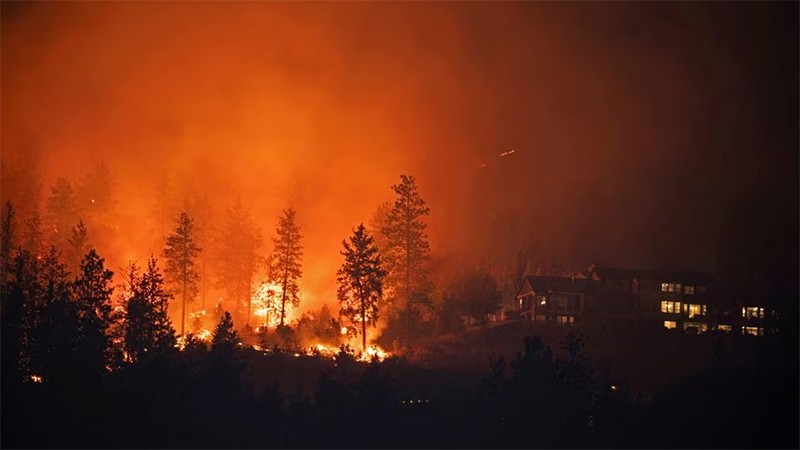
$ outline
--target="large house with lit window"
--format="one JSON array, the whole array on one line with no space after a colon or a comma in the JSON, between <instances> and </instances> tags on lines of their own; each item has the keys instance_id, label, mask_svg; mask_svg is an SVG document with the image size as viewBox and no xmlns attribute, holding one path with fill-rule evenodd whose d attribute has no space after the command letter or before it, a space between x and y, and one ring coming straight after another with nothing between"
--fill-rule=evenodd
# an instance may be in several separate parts
<instances>
[{"instance_id":1,"label":"large house with lit window","mask_svg":"<svg viewBox=\"0 0 800 450\"><path fill-rule=\"evenodd\" d=\"M521 288L516 297L517 306L521 318L537 322L547 322L569 325L599 318L629 320L693 334L714 331L761 336L775 331L770 318L777 315L769 306L764 296L752 291L737 289L723 289L712 285L713 279L709 274L700 272L659 271L605 267L591 265L586 273L578 273L565 277L525 276Z\"/></svg>"},{"instance_id":2,"label":"large house with lit window","mask_svg":"<svg viewBox=\"0 0 800 450\"><path fill-rule=\"evenodd\" d=\"M521 289L516 298L521 318L538 322L552 322L567 325L582 321L586 305L586 297L593 294L594 283L584 277L580 278L526 276Z\"/></svg>"}]
</instances>

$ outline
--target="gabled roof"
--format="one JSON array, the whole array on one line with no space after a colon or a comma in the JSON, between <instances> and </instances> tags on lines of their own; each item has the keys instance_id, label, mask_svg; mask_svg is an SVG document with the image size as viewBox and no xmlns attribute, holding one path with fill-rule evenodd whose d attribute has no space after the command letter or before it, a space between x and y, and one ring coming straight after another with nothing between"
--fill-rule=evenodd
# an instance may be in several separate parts
<instances>
[{"instance_id":1,"label":"gabled roof","mask_svg":"<svg viewBox=\"0 0 800 450\"><path fill-rule=\"evenodd\" d=\"M681 282L688 283L707 284L712 282L713 278L710 274L703 272L679 271L661 271L641 269L633 269L597 266L593 266L589 270L601 280L628 280L632 279L657 281L664 282Z\"/></svg>"}]
</instances>

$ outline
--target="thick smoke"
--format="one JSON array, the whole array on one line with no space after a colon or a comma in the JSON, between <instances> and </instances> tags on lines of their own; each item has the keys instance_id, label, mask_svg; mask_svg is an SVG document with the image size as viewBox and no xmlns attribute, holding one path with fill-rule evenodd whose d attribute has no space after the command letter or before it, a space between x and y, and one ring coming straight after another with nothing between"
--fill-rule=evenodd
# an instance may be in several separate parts
<instances>
[{"instance_id":1,"label":"thick smoke","mask_svg":"<svg viewBox=\"0 0 800 450\"><path fill-rule=\"evenodd\" d=\"M580 269L592 261L633 266L700 269L761 281L769 273L797 275L797 98L796 35L786 23L797 14L796 5L717 4L383 3L229 3L3 3L2 42L2 159L6 166L27 156L36 160L42 197L58 175L78 179L98 159L106 160L117 181L120 236L107 256L116 266L160 252L150 224L160 181L168 177L175 185L207 195L217 218L240 195L267 239L273 232L281 207L295 206L305 235L305 282L315 303L332 301L341 240L360 222L367 222L379 202L391 200L390 186L404 173L414 174L432 210L429 232L438 261L475 260L513 273L545 264ZM732 246L753 235L763 237L734 263ZM3 198L13 196L15 171L3 172ZM756 219L745 212L760 204Z\"/></svg>"}]
</instances>

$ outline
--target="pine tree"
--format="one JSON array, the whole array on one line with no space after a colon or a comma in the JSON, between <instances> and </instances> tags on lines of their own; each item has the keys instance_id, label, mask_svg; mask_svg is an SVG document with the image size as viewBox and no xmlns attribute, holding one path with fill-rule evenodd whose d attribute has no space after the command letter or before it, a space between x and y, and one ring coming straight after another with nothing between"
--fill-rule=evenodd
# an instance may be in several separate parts
<instances>
[{"instance_id":1,"label":"pine tree","mask_svg":"<svg viewBox=\"0 0 800 450\"><path fill-rule=\"evenodd\" d=\"M262 238L259 231L252 222L248 213L238 197L232 208L228 210L225 222L222 228L217 247L219 252L216 259L217 286L226 290L227 296L235 305L234 315L237 320L242 320L246 325L250 323L252 285L253 279L261 261L257 253L262 244Z\"/></svg>"},{"instance_id":2,"label":"pine tree","mask_svg":"<svg viewBox=\"0 0 800 450\"><path fill-rule=\"evenodd\" d=\"M260 326L268 328L270 324L270 317L280 317L281 303L281 294L277 286L273 281L277 278L276 271L274 267L273 258L270 258L267 262L267 281L261 283L254 295L253 301L256 303L252 306L256 309L256 314L263 318Z\"/></svg>"},{"instance_id":3,"label":"pine tree","mask_svg":"<svg viewBox=\"0 0 800 450\"><path fill-rule=\"evenodd\" d=\"M220 321L217 325L213 333L211 348L212 352L230 354L234 352L240 342L238 334L235 330L231 314L227 311L225 311Z\"/></svg>"},{"instance_id":4,"label":"pine tree","mask_svg":"<svg viewBox=\"0 0 800 450\"><path fill-rule=\"evenodd\" d=\"M181 296L181 318L180 335L184 336L185 332L186 302L191 300L197 295L197 284L200 276L195 268L195 261L202 250L194 241L193 226L193 221L185 211L179 217L177 226L173 233L167 237L166 244L163 255L166 259L165 275L168 282L173 285L178 287L177 291Z\"/></svg>"},{"instance_id":5,"label":"pine tree","mask_svg":"<svg viewBox=\"0 0 800 450\"><path fill-rule=\"evenodd\" d=\"M91 231L92 242L95 247L101 249L108 248L113 242L117 231L113 224L117 223L118 216L116 195L117 191L115 180L109 168L103 160L98 160L79 182L76 191L76 199L79 211L86 225ZM81 257L86 253L82 252Z\"/></svg>"},{"instance_id":6,"label":"pine tree","mask_svg":"<svg viewBox=\"0 0 800 450\"><path fill-rule=\"evenodd\" d=\"M113 290L111 283L114 273L104 267L104 259L99 256L93 248L87 252L80 265L80 272L73 284L73 294L78 310L78 323L81 340L79 348L83 357L83 364L88 374L98 376L111 361L109 331L112 325L112 318L111 297Z\"/></svg>"},{"instance_id":7,"label":"pine tree","mask_svg":"<svg viewBox=\"0 0 800 450\"><path fill-rule=\"evenodd\" d=\"M235 329L231 314L225 311L214 331L209 353L208 380L208 392L212 399L212 411L223 405L234 405L243 398L245 393L243 378L244 366L240 348L241 340Z\"/></svg>"},{"instance_id":8,"label":"pine tree","mask_svg":"<svg viewBox=\"0 0 800 450\"><path fill-rule=\"evenodd\" d=\"M76 379L74 362L79 341L77 307L72 298L70 285L65 267L59 260L60 252L53 245L40 256L27 255L28 261L22 269L19 280L23 291L24 304L23 345L23 364L29 377L37 377L48 382L67 383Z\"/></svg>"},{"instance_id":9,"label":"pine tree","mask_svg":"<svg viewBox=\"0 0 800 450\"><path fill-rule=\"evenodd\" d=\"M298 280L302 277L301 264L302 250L300 228L296 223L296 214L293 208L283 210L283 215L280 219L276 230L277 236L273 238L274 248L273 257L274 267L277 283L281 288L280 321L280 327L284 326L287 299L295 307L299 306L299 300L298 293L299 289Z\"/></svg>"},{"instance_id":10,"label":"pine tree","mask_svg":"<svg viewBox=\"0 0 800 450\"><path fill-rule=\"evenodd\" d=\"M390 202L380 202L370 219L368 227L368 231L375 240L375 244L382 256L386 253L389 247L387 237L383 230L388 226L389 216L393 206Z\"/></svg>"},{"instance_id":11,"label":"pine tree","mask_svg":"<svg viewBox=\"0 0 800 450\"><path fill-rule=\"evenodd\" d=\"M80 269L83 256L85 255L88 248L88 231L83 221L82 220L78 222L77 226L72 227L72 234L67 243L66 255L67 269L72 273L77 273Z\"/></svg>"},{"instance_id":12,"label":"pine tree","mask_svg":"<svg viewBox=\"0 0 800 450\"><path fill-rule=\"evenodd\" d=\"M0 297L0 328L2 332L0 357L2 361L3 375L0 380L3 384L4 392L9 392L6 388L9 384L14 385L22 380L21 374L22 350L24 335L25 305L33 279L32 266L35 258L27 251L20 249L14 257L8 268L7 279L3 284L3 291Z\"/></svg>"},{"instance_id":13,"label":"pine tree","mask_svg":"<svg viewBox=\"0 0 800 450\"><path fill-rule=\"evenodd\" d=\"M455 289L456 295L454 300L460 313L468 317L477 323L484 323L488 320L488 315L497 311L500 307L501 296L496 279L486 269L472 269L460 277L458 285Z\"/></svg>"},{"instance_id":14,"label":"pine tree","mask_svg":"<svg viewBox=\"0 0 800 450\"><path fill-rule=\"evenodd\" d=\"M416 181L413 176L401 175L401 184L391 186L396 196L383 229L387 247L383 252L389 274L387 284L396 300L405 308L406 338L410 336L411 318L418 313L417 306L421 305L431 307L431 302L429 297L432 287L427 276L427 266L430 256L430 247L425 231L426 225L421 218L431 212L417 191Z\"/></svg>"},{"instance_id":15,"label":"pine tree","mask_svg":"<svg viewBox=\"0 0 800 450\"><path fill-rule=\"evenodd\" d=\"M25 223L25 233L23 239L23 248L35 256L39 256L43 252L44 244L44 236L42 230L42 220L37 209L34 209L32 215Z\"/></svg>"},{"instance_id":16,"label":"pine tree","mask_svg":"<svg viewBox=\"0 0 800 450\"><path fill-rule=\"evenodd\" d=\"M379 303L383 293L383 280L387 273L381 267L381 259L372 237L368 234L364 225L360 224L350 239L350 244L346 239L342 241L344 249L341 253L346 259L337 273L337 279L338 285L337 296L340 303L340 314L348 318L353 325L361 324L362 344L362 351L366 351L366 329L367 323L375 327L378 317Z\"/></svg>"},{"instance_id":17,"label":"pine tree","mask_svg":"<svg viewBox=\"0 0 800 450\"><path fill-rule=\"evenodd\" d=\"M77 187L76 198L79 209L85 213L85 217L89 221L90 225L96 226L113 221L116 215L116 201L115 197L116 185L114 178L109 168L103 160L96 161L91 171L87 172Z\"/></svg>"},{"instance_id":18,"label":"pine tree","mask_svg":"<svg viewBox=\"0 0 800 450\"><path fill-rule=\"evenodd\" d=\"M79 210L76 196L71 183L68 179L62 177L57 179L55 184L51 189L51 194L48 198L46 204L47 221L52 233L52 243L63 249L69 237L71 226L79 221Z\"/></svg>"},{"instance_id":19,"label":"pine tree","mask_svg":"<svg viewBox=\"0 0 800 450\"><path fill-rule=\"evenodd\" d=\"M148 355L163 354L173 347L176 342L175 333L167 313L169 303L171 296L164 288L163 278L157 267L156 259L152 256L148 261L147 271L139 275L139 269L135 263L131 263L128 268L129 297L124 303L125 312L124 319L124 347L130 361L135 362L140 360Z\"/></svg>"}]
</instances>

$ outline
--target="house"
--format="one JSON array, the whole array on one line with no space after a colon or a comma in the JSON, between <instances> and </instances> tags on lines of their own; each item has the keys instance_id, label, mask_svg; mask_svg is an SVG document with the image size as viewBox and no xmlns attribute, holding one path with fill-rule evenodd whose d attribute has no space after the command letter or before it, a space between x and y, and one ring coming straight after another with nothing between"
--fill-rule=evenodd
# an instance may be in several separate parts
<instances>
[{"instance_id":1,"label":"house","mask_svg":"<svg viewBox=\"0 0 800 450\"><path fill-rule=\"evenodd\" d=\"M599 318L635 321L639 323L690 333L723 332L761 336L775 332L780 316L766 293L740 288L725 288L715 285L712 275L701 272L677 271L662 271L608 267L593 265L584 273L575 273L559 277L526 275L516 297L518 311L523 320L569 325Z\"/></svg>"},{"instance_id":2,"label":"house","mask_svg":"<svg viewBox=\"0 0 800 450\"><path fill-rule=\"evenodd\" d=\"M670 329L679 329L691 332L704 332L710 329L708 320L709 286L714 282L710 274L699 272L677 271L662 271L616 268L591 265L589 269L590 278L599 284L596 302L598 311L603 315L634 319L640 322L651 322Z\"/></svg>"},{"instance_id":3,"label":"house","mask_svg":"<svg viewBox=\"0 0 800 450\"><path fill-rule=\"evenodd\" d=\"M595 286L593 282L583 277L546 277L529 275L524 278L523 285L516 297L519 314L521 318L538 322L552 322L565 325L570 325L583 320L586 296L593 293Z\"/></svg>"},{"instance_id":4,"label":"house","mask_svg":"<svg viewBox=\"0 0 800 450\"><path fill-rule=\"evenodd\" d=\"M713 291L713 298L711 308L712 317L715 324L714 329L718 331L747 335L759 336L776 333L782 319L780 308L775 300L777 299L776 294L765 291L749 288L725 286L716 286Z\"/></svg>"}]
</instances>

